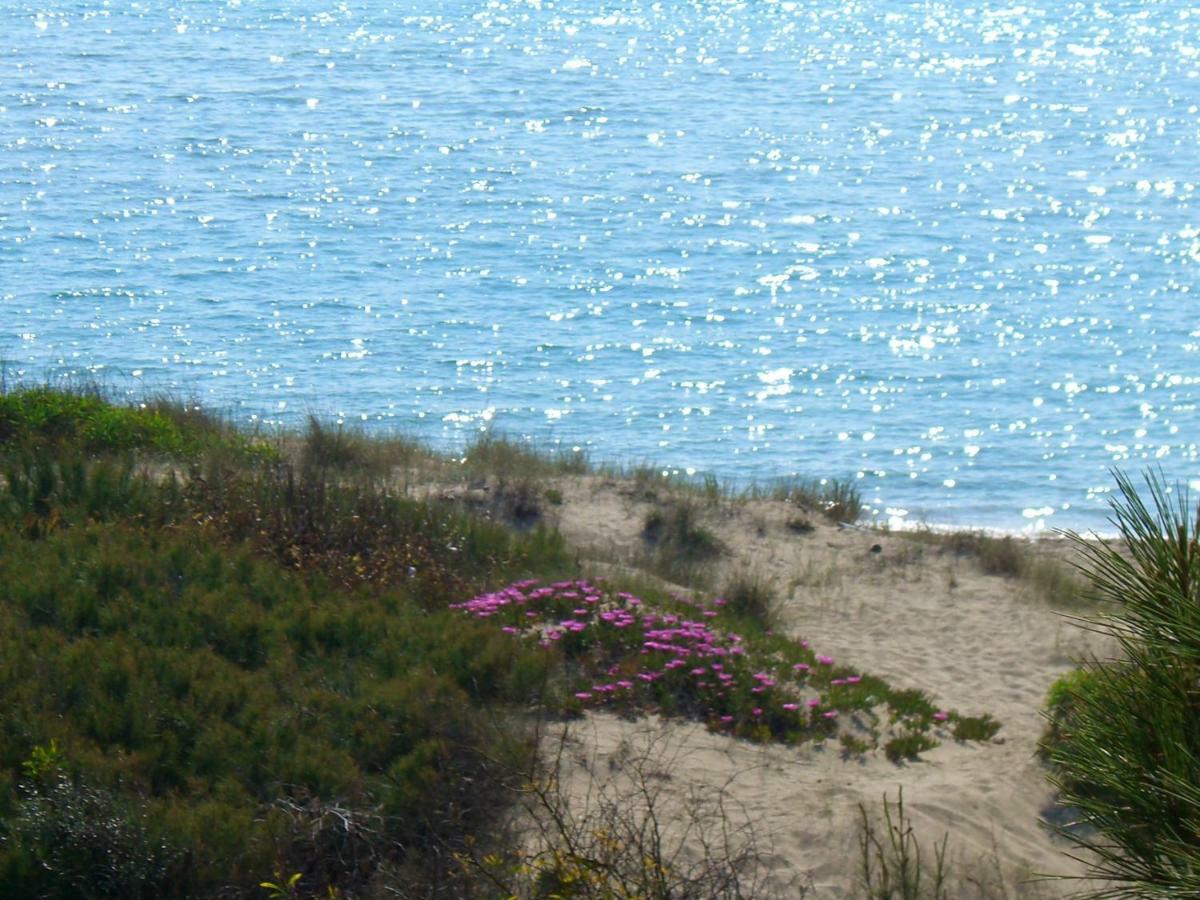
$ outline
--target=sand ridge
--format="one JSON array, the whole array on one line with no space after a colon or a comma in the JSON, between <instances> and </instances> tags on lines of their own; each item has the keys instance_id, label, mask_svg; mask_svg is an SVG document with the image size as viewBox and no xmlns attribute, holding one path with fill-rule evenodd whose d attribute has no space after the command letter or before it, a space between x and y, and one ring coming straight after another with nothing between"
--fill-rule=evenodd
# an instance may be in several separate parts
<instances>
[{"instance_id":1,"label":"sand ridge","mask_svg":"<svg viewBox=\"0 0 1200 900\"><path fill-rule=\"evenodd\" d=\"M929 843L948 833L951 859L983 884L960 884L961 896L1058 896L1080 885L1026 881L1032 873L1079 875L1083 867L1065 855L1071 847L1039 822L1054 798L1036 751L1046 690L1080 658L1103 651L1096 639L1035 597L1017 579L984 574L971 559L910 537L861 527L840 527L809 514L798 524L796 506L779 500L725 500L708 504L702 514L725 548L716 568L723 571L752 570L771 581L782 600L780 626L820 651L902 687L924 689L940 703L968 714L990 713L1004 724L991 743L959 743L943 732L941 745L915 762L895 766L880 753L846 759L836 748L757 746L706 732L702 725L654 720L631 722L595 713L574 727L575 738L598 760L639 739L673 746L673 770L664 774L679 784L679 798L696 785L728 786L729 796L772 847L775 895L807 885L812 897L861 897L857 880L859 803L876 813L885 794L894 800L901 787L917 833ZM647 514L663 499L621 478L586 476L555 482L561 502L547 513L585 562L632 558L644 551L642 529ZM1037 552L1065 555L1070 549L1061 542L1039 546Z\"/></svg>"}]
</instances>

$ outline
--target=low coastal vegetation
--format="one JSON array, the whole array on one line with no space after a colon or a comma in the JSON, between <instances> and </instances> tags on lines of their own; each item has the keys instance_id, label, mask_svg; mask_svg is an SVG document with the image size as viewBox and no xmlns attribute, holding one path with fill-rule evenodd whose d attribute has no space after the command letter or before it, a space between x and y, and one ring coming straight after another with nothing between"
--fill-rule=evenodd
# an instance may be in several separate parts
<instances>
[{"instance_id":1,"label":"low coastal vegetation","mask_svg":"<svg viewBox=\"0 0 1200 900\"><path fill-rule=\"evenodd\" d=\"M705 510L729 496L720 486L648 475L630 480L651 509L642 525L643 555L623 574L590 572L550 525L561 478L596 474L581 453L543 456L488 435L453 459L402 438L376 438L313 419L299 435L244 432L184 402L114 405L97 392L37 387L0 393L0 796L0 881L12 897L518 896L753 896L766 885L754 835L723 827L722 795L695 806L689 833L719 835L684 867L677 847L653 833L655 765L648 757L628 769L636 810L614 793L588 813L572 808L546 750L545 731L595 712L683 719L741 741L821 745L850 758L875 753L902 766L942 741L988 741L1001 725L984 712L947 710L922 691L898 688L777 630L777 599L752 570L718 574L723 546ZM1133 807L1157 823L1150 838L1139 818L1106 861L1135 859L1158 885L1193 869L1195 759L1137 735L1135 716L1102 718L1123 698L1138 698L1139 709L1170 709L1171 747L1198 747L1188 693L1197 570L1194 527L1135 511L1121 521L1135 530L1132 570L1096 550L1094 584L1114 605L1142 584L1142 607L1118 631L1151 635L1143 646L1130 638L1128 667L1094 667L1058 689L1046 748L1067 799L1089 813L1104 836L1125 826L1118 816L1102 817L1118 775L1086 759L1116 728L1130 740L1130 766L1166 779ZM864 813L864 877L872 896L917 896L909 887L944 883L936 870L922 876L907 825L876 832ZM832 481L827 493L780 493L800 521L856 517L857 499ZM668 575L704 564L712 591L681 590ZM980 545L981 566L1009 549ZM897 894L880 868L901 865ZM1151 524L1175 535L1156 546ZM1028 577L1022 561L998 574ZM473 498L478 484L489 484L486 503Z\"/></svg>"},{"instance_id":2,"label":"low coastal vegetation","mask_svg":"<svg viewBox=\"0 0 1200 900\"><path fill-rule=\"evenodd\" d=\"M945 711L920 692L900 691L770 630L760 586L732 584L731 602L587 580L556 532L537 520L510 528L520 510L476 509L460 500L412 496L400 471L419 464L443 466L508 485L507 493L547 502L544 475L580 472L580 457L550 460L486 437L455 463L398 438L378 440L313 420L303 434L270 437L240 431L186 404L161 401L116 406L95 392L38 388L0 395L0 704L0 880L13 896L282 896L487 895L480 868L462 863L487 842L499 845L515 798L538 770L533 723L599 709L689 717L741 739L796 741L837 739L848 750L905 758L967 722L983 737L995 724ZM670 553L718 552L716 540L679 512L648 529Z\"/></svg>"}]
</instances>

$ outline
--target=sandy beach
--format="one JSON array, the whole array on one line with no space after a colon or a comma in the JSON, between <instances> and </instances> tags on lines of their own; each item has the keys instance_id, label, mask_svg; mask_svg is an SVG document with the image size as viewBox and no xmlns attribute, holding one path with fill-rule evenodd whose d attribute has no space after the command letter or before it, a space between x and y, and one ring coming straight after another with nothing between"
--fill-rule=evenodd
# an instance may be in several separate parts
<instances>
[{"instance_id":1,"label":"sandy beach","mask_svg":"<svg viewBox=\"0 0 1200 900\"><path fill-rule=\"evenodd\" d=\"M1051 833L1041 820L1054 814L1054 794L1035 749L1045 723L1040 714L1048 687L1077 660L1105 649L1068 618L1082 609L1056 609L1020 578L985 573L980 562L945 539L833 524L811 514L798 523L795 505L770 499L724 499L704 506L703 518L724 546L713 573L753 572L770 582L779 600L779 626L820 651L896 684L926 691L939 703L973 714L989 713L1003 724L998 734L987 743L958 742L942 731L940 745L913 762L894 764L877 751L849 759L834 745L795 748L752 744L708 732L700 724L652 719L633 722L594 712L568 727L569 769L579 798L620 775L630 753L641 759L658 753L655 774L663 786L659 802L683 816L690 796L723 797L729 818L751 828L759 848L769 848L770 896L861 897L860 804L875 818L903 792L906 811L929 859L935 842L946 838L955 896L1006 897L1059 896L1079 887L1078 882L1042 881L1037 876L1079 876L1084 867L1069 857L1070 844ZM613 560L636 560L644 550L643 521L658 501L628 479L589 475L554 482L563 501L548 512L588 569L629 571ZM1024 541L1022 551L1054 560L1067 560L1074 550L1063 540Z\"/></svg>"}]
</instances>

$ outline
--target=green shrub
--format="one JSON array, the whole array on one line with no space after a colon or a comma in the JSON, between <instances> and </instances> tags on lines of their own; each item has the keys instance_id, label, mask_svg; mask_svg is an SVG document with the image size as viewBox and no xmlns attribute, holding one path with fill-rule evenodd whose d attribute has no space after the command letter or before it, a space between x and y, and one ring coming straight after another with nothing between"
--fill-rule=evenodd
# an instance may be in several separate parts
<instances>
[{"instance_id":1,"label":"green shrub","mask_svg":"<svg viewBox=\"0 0 1200 900\"><path fill-rule=\"evenodd\" d=\"M1197 714L1197 682L1200 675L1200 507L1191 510L1186 490L1169 490L1159 477L1147 476L1148 503L1125 476L1118 476L1119 495L1113 503L1114 519L1125 546L1075 539L1088 564L1086 573L1098 598L1111 604L1113 611L1092 623L1120 643L1119 662L1089 665L1050 692L1050 737L1043 745L1064 805L1077 808L1077 817L1094 829L1090 834L1073 831L1068 835L1094 853L1092 875L1112 883L1109 888L1093 892L1092 896L1194 896L1200 893L1200 718Z\"/></svg>"},{"instance_id":2,"label":"green shrub","mask_svg":"<svg viewBox=\"0 0 1200 900\"><path fill-rule=\"evenodd\" d=\"M386 863L428 868L431 851L449 845L494 816L501 778L519 768L531 749L499 709L534 696L552 659L447 612L431 613L401 597L360 590L334 592L259 557L249 548L232 549L207 539L193 525L164 532L113 523L62 529L37 542L0 528L0 614L8 627L0 638L0 770L7 774L0 802L0 833L5 834L3 865L17 896L67 896L83 882L108 886L93 896L160 896L166 878L185 896L256 885L278 858L343 890L364 884ZM52 745L69 764L72 777L16 789L52 764L42 761ZM364 823L352 838L337 833L336 821ZM28 862L52 859L52 870Z\"/></svg>"},{"instance_id":3,"label":"green shrub","mask_svg":"<svg viewBox=\"0 0 1200 900\"><path fill-rule=\"evenodd\" d=\"M197 406L158 397L133 405L113 404L96 388L17 387L0 393L0 451L14 448L68 450L87 455L135 451L166 456L193 456L202 451L225 450L243 459L271 459L274 455L272 447L239 432Z\"/></svg>"},{"instance_id":4,"label":"green shrub","mask_svg":"<svg viewBox=\"0 0 1200 900\"><path fill-rule=\"evenodd\" d=\"M7 838L0 847L0 882L30 897L110 897L149 898L176 895L172 888L173 874L184 853L152 833L143 804L57 771L36 782L23 784L14 814L3 823Z\"/></svg>"}]
</instances>

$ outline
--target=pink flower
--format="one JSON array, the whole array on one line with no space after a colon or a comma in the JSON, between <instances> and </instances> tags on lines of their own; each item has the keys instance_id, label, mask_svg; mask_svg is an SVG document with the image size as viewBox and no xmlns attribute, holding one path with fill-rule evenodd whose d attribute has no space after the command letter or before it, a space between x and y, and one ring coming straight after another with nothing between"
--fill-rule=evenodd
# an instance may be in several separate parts
<instances>
[{"instance_id":1,"label":"pink flower","mask_svg":"<svg viewBox=\"0 0 1200 900\"><path fill-rule=\"evenodd\" d=\"M807 701L807 705L811 708L814 709L820 706L821 701L819 697L813 698Z\"/></svg>"},{"instance_id":2,"label":"pink flower","mask_svg":"<svg viewBox=\"0 0 1200 900\"><path fill-rule=\"evenodd\" d=\"M816 658L817 662L822 665L830 666L834 664L834 659L831 657L823 655L818 655Z\"/></svg>"},{"instance_id":3,"label":"pink flower","mask_svg":"<svg viewBox=\"0 0 1200 900\"><path fill-rule=\"evenodd\" d=\"M757 708L757 707L752 710L753 715L760 718L763 712L762 708Z\"/></svg>"},{"instance_id":4,"label":"pink flower","mask_svg":"<svg viewBox=\"0 0 1200 900\"><path fill-rule=\"evenodd\" d=\"M830 710L823 713L824 718L829 719L836 718L838 714L836 710Z\"/></svg>"},{"instance_id":5,"label":"pink flower","mask_svg":"<svg viewBox=\"0 0 1200 900\"><path fill-rule=\"evenodd\" d=\"M786 703L782 705L783 709L790 711L795 711L799 708L798 704L794 703Z\"/></svg>"},{"instance_id":6,"label":"pink flower","mask_svg":"<svg viewBox=\"0 0 1200 900\"><path fill-rule=\"evenodd\" d=\"M582 701L586 701L592 699L592 694L588 692L584 691L579 691L581 692L576 692L574 696L578 699Z\"/></svg>"},{"instance_id":7,"label":"pink flower","mask_svg":"<svg viewBox=\"0 0 1200 900\"><path fill-rule=\"evenodd\" d=\"M945 721L949 718L949 714L944 711L937 711L933 716L934 720L941 722Z\"/></svg>"}]
</instances>

